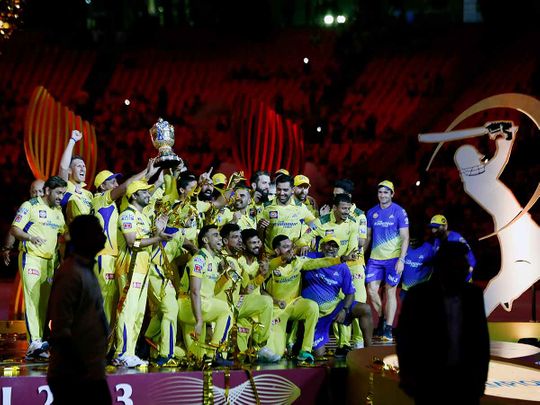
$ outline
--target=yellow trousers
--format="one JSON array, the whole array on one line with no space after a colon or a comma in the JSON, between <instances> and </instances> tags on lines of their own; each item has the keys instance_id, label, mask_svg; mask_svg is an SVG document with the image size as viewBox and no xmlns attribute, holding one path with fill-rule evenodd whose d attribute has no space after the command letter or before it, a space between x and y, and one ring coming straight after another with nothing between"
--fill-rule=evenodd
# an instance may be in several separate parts
<instances>
[{"instance_id":1,"label":"yellow trousers","mask_svg":"<svg viewBox=\"0 0 540 405\"><path fill-rule=\"evenodd\" d=\"M243 352L247 351L249 338L253 333L253 341L258 348L265 343L269 338L270 334L270 327L272 319L273 307L272 297L258 294L249 294L247 295L241 295L238 304L239 311L237 323L238 325L238 332L237 343L240 351ZM253 329L251 321L258 321Z\"/></svg>"},{"instance_id":2,"label":"yellow trousers","mask_svg":"<svg viewBox=\"0 0 540 405\"><path fill-rule=\"evenodd\" d=\"M165 357L172 357L174 353L174 349L176 342L177 326L179 306L176 297L176 292L171 280L166 279L162 267L151 263L149 273L149 291L148 295L150 303L151 313L151 320L145 334L146 337L157 343L159 355Z\"/></svg>"},{"instance_id":3,"label":"yellow trousers","mask_svg":"<svg viewBox=\"0 0 540 405\"><path fill-rule=\"evenodd\" d=\"M363 342L363 336L359 324L358 319L354 319L350 326L333 323L333 330L337 340L338 347L342 347L346 345L355 344ZM358 261L353 265L348 264L351 272L353 286L355 289L354 300L363 303L367 303L367 294L365 284L365 265L362 259L362 263L357 263Z\"/></svg>"},{"instance_id":4,"label":"yellow trousers","mask_svg":"<svg viewBox=\"0 0 540 405\"><path fill-rule=\"evenodd\" d=\"M298 321L305 321L304 328L304 335L302 343L302 350L311 352L313 343L315 327L319 316L318 304L314 301L300 297L298 297L287 305L284 309L274 306L272 325L270 329L270 335L267 346L277 355L283 356L286 348L286 333L287 323L289 320Z\"/></svg>"},{"instance_id":5,"label":"yellow trousers","mask_svg":"<svg viewBox=\"0 0 540 405\"><path fill-rule=\"evenodd\" d=\"M215 326L211 341L211 344L218 346L223 341L227 339L228 332L231 322L232 314L227 303L220 299L216 298L201 298L201 311L204 323L209 323L214 322ZM193 332L196 321L192 310L190 296L181 296L178 301L178 318L181 324L185 344L188 351L194 354L198 357L202 357L205 353L213 355L213 352L200 347L192 340L191 333Z\"/></svg>"},{"instance_id":6,"label":"yellow trousers","mask_svg":"<svg viewBox=\"0 0 540 405\"><path fill-rule=\"evenodd\" d=\"M99 255L96 259L96 263L94 267L94 271L100 287L103 298L103 307L108 322L111 325L115 318L118 298L118 286L116 282L115 272L116 258L115 256L107 255Z\"/></svg>"},{"instance_id":7,"label":"yellow trousers","mask_svg":"<svg viewBox=\"0 0 540 405\"><path fill-rule=\"evenodd\" d=\"M37 339L42 339L46 316L47 307L54 273L54 258L48 259L44 259L24 252L20 252L19 257L19 267L23 288L25 308L25 316L27 332L27 340L30 342Z\"/></svg>"}]
</instances>

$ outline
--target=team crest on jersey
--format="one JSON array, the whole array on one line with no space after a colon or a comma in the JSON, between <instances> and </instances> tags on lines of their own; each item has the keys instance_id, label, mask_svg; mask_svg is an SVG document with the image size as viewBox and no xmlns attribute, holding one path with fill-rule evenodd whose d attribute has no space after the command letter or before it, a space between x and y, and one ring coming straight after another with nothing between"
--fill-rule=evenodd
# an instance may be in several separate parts
<instances>
[{"instance_id":1,"label":"team crest on jersey","mask_svg":"<svg viewBox=\"0 0 540 405\"><path fill-rule=\"evenodd\" d=\"M273 219L277 219L278 217L278 211L270 211L269 214L269 218Z\"/></svg>"},{"instance_id":2,"label":"team crest on jersey","mask_svg":"<svg viewBox=\"0 0 540 405\"><path fill-rule=\"evenodd\" d=\"M47 212L44 210L39 210L39 218L47 218Z\"/></svg>"},{"instance_id":3,"label":"team crest on jersey","mask_svg":"<svg viewBox=\"0 0 540 405\"><path fill-rule=\"evenodd\" d=\"M22 219L23 218L21 214L19 214L15 217L14 222L20 222Z\"/></svg>"},{"instance_id":4,"label":"team crest on jersey","mask_svg":"<svg viewBox=\"0 0 540 405\"><path fill-rule=\"evenodd\" d=\"M194 268L194 272L196 273L200 273L198 274L202 273L202 266L198 264L195 264Z\"/></svg>"},{"instance_id":5,"label":"team crest on jersey","mask_svg":"<svg viewBox=\"0 0 540 405\"><path fill-rule=\"evenodd\" d=\"M122 225L123 229L132 229L132 223L130 222L126 222L128 223L123 223Z\"/></svg>"},{"instance_id":6,"label":"team crest on jersey","mask_svg":"<svg viewBox=\"0 0 540 405\"><path fill-rule=\"evenodd\" d=\"M379 214L378 216L378 213L374 213L373 216L373 218L378 218Z\"/></svg>"}]
</instances>

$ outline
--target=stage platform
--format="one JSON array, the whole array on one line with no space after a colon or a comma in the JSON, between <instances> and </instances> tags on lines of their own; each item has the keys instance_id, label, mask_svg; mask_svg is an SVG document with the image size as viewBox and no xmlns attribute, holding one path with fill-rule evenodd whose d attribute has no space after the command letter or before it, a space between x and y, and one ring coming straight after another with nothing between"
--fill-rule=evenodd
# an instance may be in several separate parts
<instances>
[{"instance_id":1,"label":"stage platform","mask_svg":"<svg viewBox=\"0 0 540 405\"><path fill-rule=\"evenodd\" d=\"M246 370L215 369L207 373L203 371L147 367L134 369L107 367L108 381L114 404L203 404L203 395L211 390L216 404L256 404L258 399L260 404L365 404L370 400L375 404L413 404L398 387L399 377L394 368L397 364L394 345L376 345L372 347L351 351L346 359L337 359L330 357L328 361L318 363L310 367L298 367L295 361L286 360L270 365L256 365ZM481 404L531 404L540 397L540 348L516 343L494 341L491 346L492 358L486 392ZM27 343L21 339L6 341L4 335L0 366L1 405L19 405L50 404L52 399L46 380L47 364L21 361ZM386 366L375 363L375 359L382 359ZM256 389L252 388L249 372Z\"/></svg>"}]
</instances>

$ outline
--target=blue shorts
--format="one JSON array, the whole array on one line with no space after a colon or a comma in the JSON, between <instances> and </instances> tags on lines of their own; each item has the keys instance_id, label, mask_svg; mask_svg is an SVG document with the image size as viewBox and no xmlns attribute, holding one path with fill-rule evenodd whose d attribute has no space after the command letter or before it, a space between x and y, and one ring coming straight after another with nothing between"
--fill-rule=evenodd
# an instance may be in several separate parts
<instances>
[{"instance_id":1,"label":"blue shorts","mask_svg":"<svg viewBox=\"0 0 540 405\"><path fill-rule=\"evenodd\" d=\"M334 320L334 319L344 306L344 302L340 301L332 313L318 319L315 329L313 347L314 350L318 349L324 346L329 340L329 336L330 328ZM353 319L349 312L343 324L346 325L350 325ZM351 305L351 309L356 305L360 303L354 300Z\"/></svg>"},{"instance_id":2,"label":"blue shorts","mask_svg":"<svg viewBox=\"0 0 540 405\"><path fill-rule=\"evenodd\" d=\"M398 258L392 258L394 259L382 260L369 259L366 268L366 283L383 280L389 285L393 287L397 285L400 281L401 275L396 272L395 268Z\"/></svg>"}]
</instances>

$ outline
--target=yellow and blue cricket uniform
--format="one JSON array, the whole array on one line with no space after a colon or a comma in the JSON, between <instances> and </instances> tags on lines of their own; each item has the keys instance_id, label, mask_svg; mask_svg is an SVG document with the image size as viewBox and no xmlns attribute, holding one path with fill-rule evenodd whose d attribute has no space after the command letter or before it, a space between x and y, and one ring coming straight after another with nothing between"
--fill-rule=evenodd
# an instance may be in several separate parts
<instances>
[{"instance_id":1,"label":"yellow and blue cricket uniform","mask_svg":"<svg viewBox=\"0 0 540 405\"><path fill-rule=\"evenodd\" d=\"M400 275L396 273L395 266L397 261L401 253L401 242L400 230L409 226L407 213L402 207L392 202L390 206L384 209L377 205L368 211L367 218L367 225L370 230L371 228L372 242L371 254L367 266L366 273L366 282L380 281L384 279L389 286L396 286L400 280Z\"/></svg>"},{"instance_id":2,"label":"yellow and blue cricket uniform","mask_svg":"<svg viewBox=\"0 0 540 405\"><path fill-rule=\"evenodd\" d=\"M282 309L276 304L274 304L273 318L267 346L276 354L282 356L286 347L286 327L289 320L297 321L305 320L304 335L302 343L302 350L310 352L313 344L315 328L319 315L319 310L317 302L301 297L301 271L310 270L341 263L339 258L332 258L310 259L306 257L296 257L289 263L284 263L279 256L270 262L270 275L266 285L266 290L275 301L285 301L286 307Z\"/></svg>"},{"instance_id":3,"label":"yellow and blue cricket uniform","mask_svg":"<svg viewBox=\"0 0 540 405\"><path fill-rule=\"evenodd\" d=\"M118 255L118 210L116 206L115 201L111 199L111 190L104 192L95 194L92 203L94 210L94 214L99 220L103 228L106 239L104 248L98 254L96 258L96 263L94 267L94 272L97 278L102 293L104 310L107 320L110 325L116 313L116 305L118 298L118 287L115 281L115 268Z\"/></svg>"},{"instance_id":4,"label":"yellow and blue cricket uniform","mask_svg":"<svg viewBox=\"0 0 540 405\"><path fill-rule=\"evenodd\" d=\"M135 355L135 347L142 325L146 308L148 285L148 279L147 275L150 263L151 246L138 249L136 253L127 245L124 234L134 233L137 240L148 238L152 237L152 221L144 212L140 212L132 205L128 205L127 209L120 213L118 221L119 232L118 237L118 245L119 253L116 265L116 275L121 293L121 297L124 301L122 306L119 310L116 331L117 344L116 357L125 355L130 356ZM131 281L127 293L124 298L124 288L130 276L130 267L132 267ZM136 262L131 265L134 256Z\"/></svg>"},{"instance_id":5,"label":"yellow and blue cricket uniform","mask_svg":"<svg viewBox=\"0 0 540 405\"><path fill-rule=\"evenodd\" d=\"M62 200L61 205L65 212L67 224L70 224L75 217L79 215L93 214L93 206L92 202L94 197L91 192L83 188L79 190L73 182L69 180L67 183L66 192ZM86 185L83 182L82 187Z\"/></svg>"},{"instance_id":6,"label":"yellow and blue cricket uniform","mask_svg":"<svg viewBox=\"0 0 540 405\"><path fill-rule=\"evenodd\" d=\"M426 281L430 278L432 271L431 263L435 255L436 249L430 242L424 242L422 245L415 248L409 246L405 259L404 268L401 279L402 291L408 291L408 289L415 285Z\"/></svg>"},{"instance_id":7,"label":"yellow and blue cricket uniform","mask_svg":"<svg viewBox=\"0 0 540 405\"><path fill-rule=\"evenodd\" d=\"M192 308L191 300L185 283L189 283L188 277L196 277L201 279L201 286L200 290L201 302L201 312L204 323L215 322L214 332L212 338L211 343L218 346L222 341L227 339L228 330L232 314L227 303L220 299L215 297L215 288L220 275L218 268L220 261L218 257L214 255L203 247L186 265L183 290L186 292L181 293L178 300L179 312L179 320L182 326L185 344L187 350L199 356L205 354L207 350L198 350L195 343L191 337L196 321Z\"/></svg>"},{"instance_id":8,"label":"yellow and blue cricket uniform","mask_svg":"<svg viewBox=\"0 0 540 405\"><path fill-rule=\"evenodd\" d=\"M266 231L264 244L267 252L272 254L272 241L278 234L286 235L296 246L308 246L314 236L310 233L312 229L306 224L312 223L315 219L313 215L304 204L291 198L290 203L286 205L279 205L275 200L264 204L264 208L259 217L270 221Z\"/></svg>"},{"instance_id":9,"label":"yellow and blue cricket uniform","mask_svg":"<svg viewBox=\"0 0 540 405\"><path fill-rule=\"evenodd\" d=\"M22 281L25 305L25 317L28 334L27 338L30 342L37 339L42 339L48 300L53 277L58 235L65 233L65 224L64 217L60 208L52 208L40 197L36 197L22 204L18 210L14 219L12 225L31 235L42 238L46 242L39 246L29 241L20 241L19 246L19 269Z\"/></svg>"}]
</instances>

